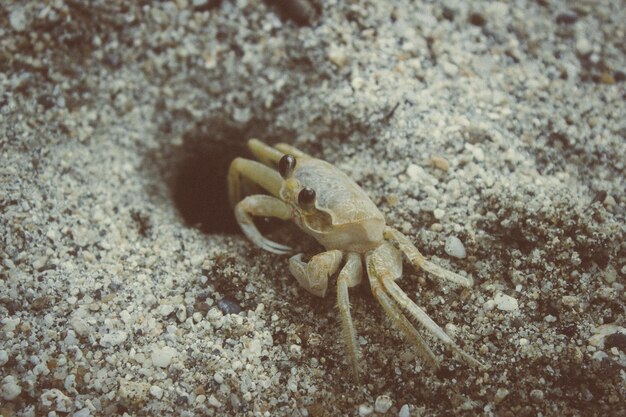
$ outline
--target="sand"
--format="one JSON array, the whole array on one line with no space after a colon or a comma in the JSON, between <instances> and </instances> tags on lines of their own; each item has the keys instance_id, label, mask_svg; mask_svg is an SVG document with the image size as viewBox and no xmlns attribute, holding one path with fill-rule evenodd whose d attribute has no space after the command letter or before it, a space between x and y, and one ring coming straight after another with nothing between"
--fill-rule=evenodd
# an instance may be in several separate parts
<instances>
[{"instance_id":1,"label":"sand","mask_svg":"<svg viewBox=\"0 0 626 417\"><path fill-rule=\"evenodd\" d=\"M159 2L74 1L22 2L9 0L0 5L0 413L4 416L212 415L271 416L622 415L626 414L625 211L626 111L624 82L626 9L617 1L424 2L420 1L252 1L186 0ZM300 289L288 270L288 257L260 251L240 233L227 202L225 175L230 160L247 155L244 144L250 138L289 143L344 170L371 196L391 225L405 232L431 260L475 279L474 288L465 289L437 280L406 265L400 285L467 352L484 363L484 369L471 368L429 336L442 366L433 372L388 321L365 283L349 293L361 350L362 383L353 381L341 341L333 290L322 300ZM322 250L295 228L274 221L263 223L263 232L312 256Z\"/></svg>"}]
</instances>

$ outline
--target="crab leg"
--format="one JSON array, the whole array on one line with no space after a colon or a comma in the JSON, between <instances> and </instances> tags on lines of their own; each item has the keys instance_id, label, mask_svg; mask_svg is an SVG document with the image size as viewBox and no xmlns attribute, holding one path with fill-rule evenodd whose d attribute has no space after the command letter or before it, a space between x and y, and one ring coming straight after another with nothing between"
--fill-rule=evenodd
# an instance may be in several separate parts
<instances>
[{"instance_id":1,"label":"crab leg","mask_svg":"<svg viewBox=\"0 0 626 417\"><path fill-rule=\"evenodd\" d=\"M303 288L315 295L323 298L327 292L328 278L338 270L343 256L342 252L338 250L331 250L313 256L308 263L301 261L302 254L295 255L289 259L289 268L292 274Z\"/></svg>"},{"instance_id":2,"label":"crab leg","mask_svg":"<svg viewBox=\"0 0 626 417\"><path fill-rule=\"evenodd\" d=\"M337 279L337 304L344 343L346 347L355 378L359 380L358 366L359 352L359 348L357 343L356 332L351 318L349 296L348 288L358 285L362 279L362 267L360 255L355 253L349 253L346 258L346 262L344 266L341 270Z\"/></svg>"},{"instance_id":3,"label":"crab leg","mask_svg":"<svg viewBox=\"0 0 626 417\"><path fill-rule=\"evenodd\" d=\"M297 157L310 157L310 156L291 145L284 143L279 143L274 146L274 147L285 154L289 154L293 155Z\"/></svg>"},{"instance_id":4,"label":"crab leg","mask_svg":"<svg viewBox=\"0 0 626 417\"><path fill-rule=\"evenodd\" d=\"M400 249L407 257L417 270L422 269L438 278L447 280L466 287L471 287L473 284L473 279L470 277L464 277L460 275L439 266L425 259L425 258L413 244L408 237L397 230L388 226L385 228L384 235L385 239L397 243Z\"/></svg>"},{"instance_id":5,"label":"crab leg","mask_svg":"<svg viewBox=\"0 0 626 417\"><path fill-rule=\"evenodd\" d=\"M276 197L278 197L281 185L283 181L278 172L256 161L238 157L231 162L228 174L228 188L230 203L234 207L241 198L241 176L250 181L260 186Z\"/></svg>"},{"instance_id":6,"label":"crab leg","mask_svg":"<svg viewBox=\"0 0 626 417\"><path fill-rule=\"evenodd\" d=\"M434 354L425 341L406 317L405 317L400 309L387 294L380 281L390 280L392 281L400 277L402 264L400 255L397 250L388 244L383 243L380 247L370 252L366 256L366 265L371 289L374 296L382 307L392 322L416 348L421 357L433 368L438 368L439 364Z\"/></svg>"},{"instance_id":7,"label":"crab leg","mask_svg":"<svg viewBox=\"0 0 626 417\"><path fill-rule=\"evenodd\" d=\"M291 208L287 204L275 197L264 195L253 195L245 198L235 205L235 216L244 234L255 244L261 248L273 253L280 254L290 253L291 248L268 239L263 236L254 224L252 216L275 217L284 220L290 219L292 215Z\"/></svg>"},{"instance_id":8,"label":"crab leg","mask_svg":"<svg viewBox=\"0 0 626 417\"><path fill-rule=\"evenodd\" d=\"M250 139L248 142L248 146L250 150L257 159L262 163L266 165L271 167L275 167L284 154L284 153L275 148L272 147L257 139Z\"/></svg>"},{"instance_id":9,"label":"crab leg","mask_svg":"<svg viewBox=\"0 0 626 417\"><path fill-rule=\"evenodd\" d=\"M415 304L397 284L388 276L382 275L381 278L384 287L398 305L404 310L408 312L433 335L464 359L466 363L473 366L482 367L481 363L465 352L459 347L454 342L427 314L425 311Z\"/></svg>"}]
</instances>

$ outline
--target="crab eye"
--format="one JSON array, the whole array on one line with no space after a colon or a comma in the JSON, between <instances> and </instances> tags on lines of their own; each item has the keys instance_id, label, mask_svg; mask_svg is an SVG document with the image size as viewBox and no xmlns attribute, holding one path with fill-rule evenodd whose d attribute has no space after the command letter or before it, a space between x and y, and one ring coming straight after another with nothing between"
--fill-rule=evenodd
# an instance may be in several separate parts
<instances>
[{"instance_id":1,"label":"crab eye","mask_svg":"<svg viewBox=\"0 0 626 417\"><path fill-rule=\"evenodd\" d=\"M296 160L294 156L289 154L285 154L280 160L278 166L279 172L282 177L286 178L291 175L294 169L296 164Z\"/></svg>"},{"instance_id":2,"label":"crab eye","mask_svg":"<svg viewBox=\"0 0 626 417\"><path fill-rule=\"evenodd\" d=\"M315 197L316 195L314 190L310 188L306 187L299 192L298 197L298 203L302 208L307 209L312 207L315 202Z\"/></svg>"}]
</instances>

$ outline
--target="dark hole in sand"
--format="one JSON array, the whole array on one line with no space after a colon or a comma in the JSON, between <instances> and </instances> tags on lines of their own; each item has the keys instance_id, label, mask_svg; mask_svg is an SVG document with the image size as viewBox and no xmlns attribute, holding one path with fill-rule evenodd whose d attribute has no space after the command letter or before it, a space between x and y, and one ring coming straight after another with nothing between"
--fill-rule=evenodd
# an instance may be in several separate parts
<instances>
[{"instance_id":1,"label":"dark hole in sand","mask_svg":"<svg viewBox=\"0 0 626 417\"><path fill-rule=\"evenodd\" d=\"M176 178L173 189L173 201L187 225L198 228L205 233L238 233L239 229L228 201L228 196L226 180L226 175L230 161L237 155L233 152L218 147L203 150L182 160Z\"/></svg>"},{"instance_id":2,"label":"dark hole in sand","mask_svg":"<svg viewBox=\"0 0 626 417\"><path fill-rule=\"evenodd\" d=\"M245 154L245 133L235 128L214 123L208 122L200 125L185 134L181 145L171 149L172 176L169 180L172 199L186 225L197 228L205 233L225 233L232 234L241 232L228 201L227 174L230 163L234 158Z\"/></svg>"}]
</instances>

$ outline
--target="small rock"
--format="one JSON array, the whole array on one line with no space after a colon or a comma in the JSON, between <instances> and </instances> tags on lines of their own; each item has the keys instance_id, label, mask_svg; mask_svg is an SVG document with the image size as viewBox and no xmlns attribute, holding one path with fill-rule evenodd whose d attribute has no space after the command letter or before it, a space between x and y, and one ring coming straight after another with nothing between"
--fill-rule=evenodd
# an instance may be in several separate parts
<instances>
[{"instance_id":1,"label":"small rock","mask_svg":"<svg viewBox=\"0 0 626 417\"><path fill-rule=\"evenodd\" d=\"M374 410L378 413L385 413L390 409L393 404L393 403L390 397L386 395L380 395L382 396L378 396L375 402Z\"/></svg>"},{"instance_id":2,"label":"small rock","mask_svg":"<svg viewBox=\"0 0 626 417\"><path fill-rule=\"evenodd\" d=\"M344 67L348 62L348 57L344 48L339 47L333 44L329 49L328 53L328 57L331 62L340 68Z\"/></svg>"},{"instance_id":3,"label":"small rock","mask_svg":"<svg viewBox=\"0 0 626 417\"><path fill-rule=\"evenodd\" d=\"M444 250L450 256L462 259L466 257L466 252L463 243L455 236L451 236L446 239Z\"/></svg>"},{"instance_id":4,"label":"small rock","mask_svg":"<svg viewBox=\"0 0 626 417\"><path fill-rule=\"evenodd\" d=\"M495 301L493 300L487 300L483 305L484 310L486 311L490 311L494 309L496 305Z\"/></svg>"},{"instance_id":5,"label":"small rock","mask_svg":"<svg viewBox=\"0 0 626 417\"><path fill-rule=\"evenodd\" d=\"M27 20L24 8L17 7L13 9L9 16L9 22L13 30L20 32L26 30L27 26Z\"/></svg>"},{"instance_id":6,"label":"small rock","mask_svg":"<svg viewBox=\"0 0 626 417\"><path fill-rule=\"evenodd\" d=\"M605 341L608 336L616 334L621 334L626 335L626 328L612 324L599 325L601 326L596 327L595 332L588 340L589 344L596 347L600 349L604 349L605 345Z\"/></svg>"},{"instance_id":7,"label":"small rock","mask_svg":"<svg viewBox=\"0 0 626 417\"><path fill-rule=\"evenodd\" d=\"M161 399L163 395L163 389L156 385L152 385L149 390L150 394L154 397L158 399Z\"/></svg>"},{"instance_id":8,"label":"small rock","mask_svg":"<svg viewBox=\"0 0 626 417\"><path fill-rule=\"evenodd\" d=\"M561 300L561 301L564 305L569 307L573 307L579 304L579 300L577 296L571 296L567 295L569 296L563 296Z\"/></svg>"},{"instance_id":9,"label":"small rock","mask_svg":"<svg viewBox=\"0 0 626 417\"><path fill-rule=\"evenodd\" d=\"M132 381L121 379L118 391L118 396L122 399L123 403L129 406L140 406L147 402L150 388L150 384L144 382Z\"/></svg>"},{"instance_id":10,"label":"small rock","mask_svg":"<svg viewBox=\"0 0 626 417\"><path fill-rule=\"evenodd\" d=\"M495 394L494 399L494 403L497 404L499 403L507 397L510 391L505 388L498 388L498 389Z\"/></svg>"},{"instance_id":11,"label":"small rock","mask_svg":"<svg viewBox=\"0 0 626 417\"><path fill-rule=\"evenodd\" d=\"M213 395L210 395L208 401L209 405L216 408L220 408L223 406L221 402Z\"/></svg>"},{"instance_id":12,"label":"small rock","mask_svg":"<svg viewBox=\"0 0 626 417\"><path fill-rule=\"evenodd\" d=\"M167 304L163 304L165 305L161 305L158 310L160 315L164 317L166 317L173 313L174 311L174 306Z\"/></svg>"},{"instance_id":13,"label":"small rock","mask_svg":"<svg viewBox=\"0 0 626 417\"><path fill-rule=\"evenodd\" d=\"M18 385L17 380L14 376L10 375L5 377L2 381L2 385L0 389L0 394L2 398L8 401L12 401L20 395L22 391L21 387Z\"/></svg>"},{"instance_id":14,"label":"small rock","mask_svg":"<svg viewBox=\"0 0 626 417\"><path fill-rule=\"evenodd\" d=\"M408 404L404 404L401 408L398 414L398 417L410 417L410 409Z\"/></svg>"},{"instance_id":15,"label":"small rock","mask_svg":"<svg viewBox=\"0 0 626 417\"><path fill-rule=\"evenodd\" d=\"M557 318L554 316L549 314L544 317L544 321L548 323L553 323L557 321Z\"/></svg>"},{"instance_id":16,"label":"small rock","mask_svg":"<svg viewBox=\"0 0 626 417\"><path fill-rule=\"evenodd\" d=\"M372 414L374 410L372 406L364 403L359 405L358 412L360 417L366 417Z\"/></svg>"},{"instance_id":17,"label":"small rock","mask_svg":"<svg viewBox=\"0 0 626 417\"><path fill-rule=\"evenodd\" d=\"M72 415L72 417L92 417L92 415L90 409L87 407L86 407L79 410Z\"/></svg>"},{"instance_id":18,"label":"small rock","mask_svg":"<svg viewBox=\"0 0 626 417\"><path fill-rule=\"evenodd\" d=\"M171 363L174 357L178 356L178 352L174 348L166 346L162 348L153 350L151 357L152 362L154 366L162 368L167 368Z\"/></svg>"},{"instance_id":19,"label":"small rock","mask_svg":"<svg viewBox=\"0 0 626 417\"><path fill-rule=\"evenodd\" d=\"M581 55L586 55L590 54L593 50L593 46L592 45L586 38L582 37L577 39L575 46L576 47L576 51Z\"/></svg>"},{"instance_id":20,"label":"small rock","mask_svg":"<svg viewBox=\"0 0 626 417\"><path fill-rule=\"evenodd\" d=\"M542 402L544 399L544 392L538 389L535 389L531 391L530 396L532 400L538 403Z\"/></svg>"},{"instance_id":21,"label":"small rock","mask_svg":"<svg viewBox=\"0 0 626 417\"><path fill-rule=\"evenodd\" d=\"M432 156L430 159L431 163L437 168L443 171L448 171L449 169L449 162L445 158L438 156Z\"/></svg>"},{"instance_id":22,"label":"small rock","mask_svg":"<svg viewBox=\"0 0 626 417\"><path fill-rule=\"evenodd\" d=\"M445 74L451 77L457 76L458 72L458 68L455 64L448 62L442 62L442 68Z\"/></svg>"},{"instance_id":23,"label":"small rock","mask_svg":"<svg viewBox=\"0 0 626 417\"><path fill-rule=\"evenodd\" d=\"M218 301L217 300L217 305L224 315L231 314L239 314L242 310L238 303L229 299L225 297Z\"/></svg>"},{"instance_id":24,"label":"small rock","mask_svg":"<svg viewBox=\"0 0 626 417\"><path fill-rule=\"evenodd\" d=\"M433 213L434 217L438 220L442 219L444 217L445 213L445 211L441 209L438 208L433 211Z\"/></svg>"},{"instance_id":25,"label":"small rock","mask_svg":"<svg viewBox=\"0 0 626 417\"><path fill-rule=\"evenodd\" d=\"M87 336L90 332L90 328L86 321L80 317L76 316L73 316L70 320L70 324L77 335L81 336L82 337Z\"/></svg>"},{"instance_id":26,"label":"small rock","mask_svg":"<svg viewBox=\"0 0 626 417\"><path fill-rule=\"evenodd\" d=\"M128 336L126 332L119 330L120 331L115 331L108 333L101 337L100 342L100 346L105 347L110 347L117 346L125 342Z\"/></svg>"},{"instance_id":27,"label":"small rock","mask_svg":"<svg viewBox=\"0 0 626 417\"><path fill-rule=\"evenodd\" d=\"M9 358L6 350L0 350L0 366L4 366L8 361Z\"/></svg>"},{"instance_id":28,"label":"small rock","mask_svg":"<svg viewBox=\"0 0 626 417\"><path fill-rule=\"evenodd\" d=\"M496 306L499 310L506 311L510 312L518 310L518 303L517 299L502 293L498 293L494 298L494 303L495 301Z\"/></svg>"},{"instance_id":29,"label":"small rock","mask_svg":"<svg viewBox=\"0 0 626 417\"><path fill-rule=\"evenodd\" d=\"M407 168L406 173L412 181L413 180L418 180L424 173L422 168L415 164L410 164Z\"/></svg>"},{"instance_id":30,"label":"small rock","mask_svg":"<svg viewBox=\"0 0 626 417\"><path fill-rule=\"evenodd\" d=\"M70 413L73 409L73 403L71 399L58 389L50 389L45 391L40 397L40 402L43 409L50 411L55 411L61 413Z\"/></svg>"}]
</instances>

